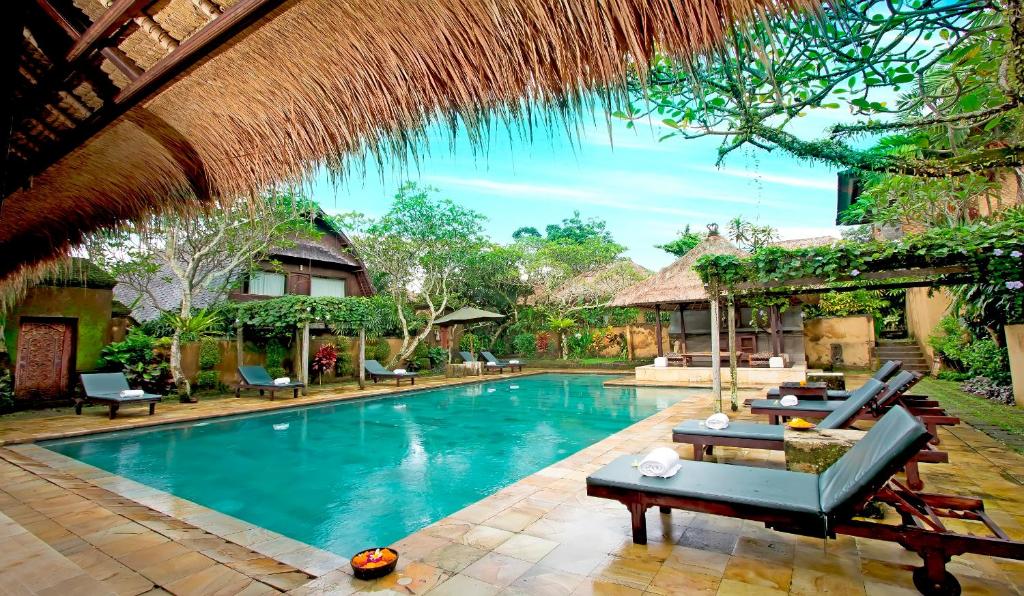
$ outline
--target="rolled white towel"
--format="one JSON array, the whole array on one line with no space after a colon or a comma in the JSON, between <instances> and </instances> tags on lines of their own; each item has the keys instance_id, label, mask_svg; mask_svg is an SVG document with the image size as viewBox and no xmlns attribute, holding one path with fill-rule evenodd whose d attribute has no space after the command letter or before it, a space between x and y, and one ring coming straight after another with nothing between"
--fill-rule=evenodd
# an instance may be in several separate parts
<instances>
[{"instance_id":1,"label":"rolled white towel","mask_svg":"<svg viewBox=\"0 0 1024 596\"><path fill-rule=\"evenodd\" d=\"M517 359L510 359L508 362L511 364L520 364L520 361Z\"/></svg>"},{"instance_id":2,"label":"rolled white towel","mask_svg":"<svg viewBox=\"0 0 1024 596\"><path fill-rule=\"evenodd\" d=\"M287 385L291 382L289 377L281 377L273 380L273 384L276 385Z\"/></svg>"},{"instance_id":3,"label":"rolled white towel","mask_svg":"<svg viewBox=\"0 0 1024 596\"><path fill-rule=\"evenodd\" d=\"M136 389L129 389L120 391L119 396L122 398L135 398L144 396L144 391Z\"/></svg>"},{"instance_id":4,"label":"rolled white towel","mask_svg":"<svg viewBox=\"0 0 1024 596\"><path fill-rule=\"evenodd\" d=\"M654 366L658 368L664 368L668 366L668 357L656 357L654 360Z\"/></svg>"},{"instance_id":5,"label":"rolled white towel","mask_svg":"<svg viewBox=\"0 0 1024 596\"><path fill-rule=\"evenodd\" d=\"M708 417L705 422L705 427L715 430L723 430L729 426L729 419L727 415L723 413L717 413Z\"/></svg>"},{"instance_id":6,"label":"rolled white towel","mask_svg":"<svg viewBox=\"0 0 1024 596\"><path fill-rule=\"evenodd\" d=\"M667 478L672 476L678 472L681 466L678 453L673 449L665 447L660 447L653 450L642 459L638 465L638 468L641 474L646 476Z\"/></svg>"},{"instance_id":7,"label":"rolled white towel","mask_svg":"<svg viewBox=\"0 0 1024 596\"><path fill-rule=\"evenodd\" d=\"M499 363L493 362L486 362L486 365L495 367L499 366Z\"/></svg>"},{"instance_id":8,"label":"rolled white towel","mask_svg":"<svg viewBox=\"0 0 1024 596\"><path fill-rule=\"evenodd\" d=\"M407 370L403 368L397 368L399 369L394 369L394 373L399 375L406 374Z\"/></svg>"},{"instance_id":9,"label":"rolled white towel","mask_svg":"<svg viewBox=\"0 0 1024 596\"><path fill-rule=\"evenodd\" d=\"M798 405L799 401L795 395L784 395L779 401L782 406L790 407Z\"/></svg>"}]
</instances>

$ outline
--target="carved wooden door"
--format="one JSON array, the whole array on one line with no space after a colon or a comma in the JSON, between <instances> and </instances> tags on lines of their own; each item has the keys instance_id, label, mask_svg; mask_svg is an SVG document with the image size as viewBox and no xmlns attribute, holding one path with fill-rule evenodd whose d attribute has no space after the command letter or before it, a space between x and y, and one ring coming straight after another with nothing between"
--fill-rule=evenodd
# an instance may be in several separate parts
<instances>
[{"instance_id":1,"label":"carved wooden door","mask_svg":"<svg viewBox=\"0 0 1024 596\"><path fill-rule=\"evenodd\" d=\"M76 322L65 319L23 319L20 326L17 349L17 361L15 375L15 396L21 399L51 399L68 395L71 388L71 378L74 367L74 347L73 340Z\"/></svg>"},{"instance_id":2,"label":"carved wooden door","mask_svg":"<svg viewBox=\"0 0 1024 596\"><path fill-rule=\"evenodd\" d=\"M311 285L311 276L308 274L292 272L288 274L287 282L288 286L286 293L294 295L310 295Z\"/></svg>"}]
</instances>

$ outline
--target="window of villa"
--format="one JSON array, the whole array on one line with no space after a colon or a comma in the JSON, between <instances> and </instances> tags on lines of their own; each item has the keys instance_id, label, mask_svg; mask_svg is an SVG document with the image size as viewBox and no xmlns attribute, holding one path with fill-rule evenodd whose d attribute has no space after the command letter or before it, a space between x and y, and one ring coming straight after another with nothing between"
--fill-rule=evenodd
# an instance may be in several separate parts
<instances>
[{"instance_id":1,"label":"window of villa","mask_svg":"<svg viewBox=\"0 0 1024 596\"><path fill-rule=\"evenodd\" d=\"M256 271L251 274L248 284L248 294L268 296L280 296L284 295L285 285L285 275L279 273L275 273L262 271Z\"/></svg>"},{"instance_id":2,"label":"window of villa","mask_svg":"<svg viewBox=\"0 0 1024 596\"><path fill-rule=\"evenodd\" d=\"M345 279L340 279L317 277L313 276L311 280L310 296L316 296L345 297Z\"/></svg>"}]
</instances>

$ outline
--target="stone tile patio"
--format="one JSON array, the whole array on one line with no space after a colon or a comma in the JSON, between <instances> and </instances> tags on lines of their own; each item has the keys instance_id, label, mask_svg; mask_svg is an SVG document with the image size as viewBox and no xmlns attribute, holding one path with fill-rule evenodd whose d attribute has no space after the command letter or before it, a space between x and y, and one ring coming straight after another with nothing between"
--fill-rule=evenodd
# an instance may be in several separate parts
<instances>
[{"instance_id":1,"label":"stone tile patio","mask_svg":"<svg viewBox=\"0 0 1024 596\"><path fill-rule=\"evenodd\" d=\"M648 512L649 544L642 547L631 543L629 516L620 504L585 496L585 475L620 455L642 453L656 446L671 446L670 429L679 419L707 416L711 397L699 396L675 405L449 516L395 544L402 556L399 572L374 583L355 580L344 565L332 570L321 567L298 582L298 571L238 544L251 537L253 547L265 542L258 532L229 534L226 540L202 528L211 520L182 505L169 516L116 493L140 490L129 482L109 483L101 488L35 460L34 445L2 450L0 511L67 560L75 554L63 541L69 524L101 544L87 544L129 571L113 574L121 593L143 588L143 581L173 593L231 593L264 589L302 594L373 592L404 594L842 594L915 594L909 569L919 563L916 556L894 545L867 539L842 538L827 542L770 531L758 524L714 516L675 511L670 515ZM928 491L975 495L985 499L988 512L1013 538L1024 539L1024 459L977 430L965 425L940 431L952 463L921 466ZM1020 594L1024 583L1024 563L985 557L956 557L948 568L959 578L965 594ZM719 461L742 465L783 466L782 453L726 448L715 454ZM135 523L156 535L143 540L107 537L102 532ZM42 493L53 518L25 504L39 498L28 488L42 482L54 487ZM0 584L18 569L0 558ZM162 551L172 556L154 569L151 557ZM81 556L82 569L106 569ZM159 529L133 521L129 514L142 516ZM26 484L19 498L7 489ZM240 574L250 583L243 584L228 571ZM218 558L213 555L226 549L231 555ZM205 532L203 540L190 533ZM108 511L97 516L94 507ZM210 538L223 541L211 547ZM115 523L109 516L128 520Z\"/></svg>"}]
</instances>

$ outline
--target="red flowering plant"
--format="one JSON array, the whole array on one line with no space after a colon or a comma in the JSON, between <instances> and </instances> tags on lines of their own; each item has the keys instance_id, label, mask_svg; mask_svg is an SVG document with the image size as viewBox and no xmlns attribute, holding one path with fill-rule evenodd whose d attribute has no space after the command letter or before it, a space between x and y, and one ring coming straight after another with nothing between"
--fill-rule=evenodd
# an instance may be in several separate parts
<instances>
[{"instance_id":1,"label":"red flowering plant","mask_svg":"<svg viewBox=\"0 0 1024 596\"><path fill-rule=\"evenodd\" d=\"M310 367L312 372L316 373L319 379L319 383L322 384L322 377L325 372L334 370L338 357L337 349L335 345L331 344L325 344L318 349L314 356Z\"/></svg>"}]
</instances>

